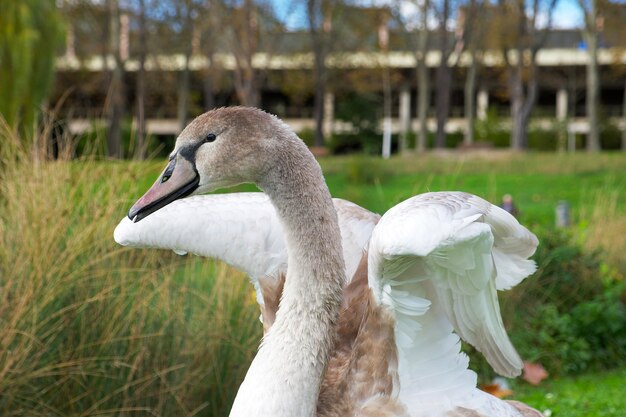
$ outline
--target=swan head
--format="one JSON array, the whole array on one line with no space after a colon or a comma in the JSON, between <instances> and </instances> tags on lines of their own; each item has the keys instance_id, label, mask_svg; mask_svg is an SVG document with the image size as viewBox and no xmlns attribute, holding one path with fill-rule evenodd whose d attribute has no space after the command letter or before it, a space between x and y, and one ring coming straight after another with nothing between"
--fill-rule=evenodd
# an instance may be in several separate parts
<instances>
[{"instance_id":1,"label":"swan head","mask_svg":"<svg viewBox=\"0 0 626 417\"><path fill-rule=\"evenodd\" d=\"M260 183L271 168L275 166L277 151L290 141L300 141L290 128L276 117L258 109L242 107L233 107L213 110L198 116L179 135L166 167L152 186L129 210L128 217L135 223L175 200L194 194L199 194L247 182Z\"/></svg>"}]
</instances>

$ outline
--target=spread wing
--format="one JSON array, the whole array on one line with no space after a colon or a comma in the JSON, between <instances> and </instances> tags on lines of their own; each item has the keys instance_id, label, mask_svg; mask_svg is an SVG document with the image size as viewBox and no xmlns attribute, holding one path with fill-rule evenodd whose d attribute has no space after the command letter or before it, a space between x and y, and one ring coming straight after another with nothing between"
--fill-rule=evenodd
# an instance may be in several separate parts
<instances>
[{"instance_id":1,"label":"spread wing","mask_svg":"<svg viewBox=\"0 0 626 417\"><path fill-rule=\"evenodd\" d=\"M522 367L522 362L507 335L501 319L496 290L513 287L536 269L534 263L526 258L534 252L538 239L507 213L478 197L460 192L425 193L407 200L388 211L374 229L369 248L369 282L379 302L393 309L396 316L396 335L400 358L408 370L402 383L407 386L424 383L423 372L437 373L443 382L449 376L449 385L462 384L461 377L466 376L467 358L458 354L459 342L452 329L463 339L483 353L496 372L508 376L518 375ZM438 359L453 351L456 363L441 363ZM417 370L412 376L411 369Z\"/></svg>"},{"instance_id":2,"label":"spread wing","mask_svg":"<svg viewBox=\"0 0 626 417\"><path fill-rule=\"evenodd\" d=\"M180 253L188 252L207 257L217 258L243 271L251 277L277 276L280 271L286 271L286 248L283 236L283 229L267 196L261 193L235 193L194 196L174 201L135 224L126 217L121 220L114 232L114 238L120 245L142 248L170 249Z\"/></svg>"},{"instance_id":3,"label":"spread wing","mask_svg":"<svg viewBox=\"0 0 626 417\"><path fill-rule=\"evenodd\" d=\"M282 226L268 197L262 193L230 193L193 196L175 201L135 224L125 216L114 231L115 241L124 246L170 249L180 253L189 252L206 257L217 258L247 273L254 281L262 277L277 277L287 269L287 255ZM337 210L342 237L347 276L351 278L367 245L371 232L380 217L357 205L341 199L333 199Z\"/></svg>"}]
</instances>

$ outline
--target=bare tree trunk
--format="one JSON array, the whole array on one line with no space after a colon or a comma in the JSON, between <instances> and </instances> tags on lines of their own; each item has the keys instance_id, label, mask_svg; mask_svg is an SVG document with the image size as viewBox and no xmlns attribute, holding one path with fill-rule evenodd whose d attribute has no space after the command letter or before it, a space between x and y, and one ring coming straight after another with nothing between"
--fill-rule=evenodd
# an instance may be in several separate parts
<instances>
[{"instance_id":1,"label":"bare tree trunk","mask_svg":"<svg viewBox=\"0 0 626 417\"><path fill-rule=\"evenodd\" d=\"M528 126L532 109L535 103L537 89L536 70L536 55L531 52L531 55L526 84L526 91L524 91L524 84L523 73L524 69L523 50L519 47L517 61L511 69L510 82L509 89L511 93L511 115L512 121L511 144L511 148L515 150L523 150L527 148L528 144Z\"/></svg>"},{"instance_id":2,"label":"bare tree trunk","mask_svg":"<svg viewBox=\"0 0 626 417\"><path fill-rule=\"evenodd\" d=\"M540 48L544 45L548 31L552 25L552 18L556 0L550 0L545 11L548 21L545 28L538 34L537 21L541 13L539 0L533 0L530 10L526 7L526 3L522 0L517 0L514 5L517 22L515 47L516 57L513 63L508 56L509 51L506 45L503 51L503 56L509 70L509 91L511 99L511 117L512 121L511 142L511 148L515 150L525 150L528 145L528 126L531 112L536 100L537 92L537 54ZM500 2L500 6L505 13L504 3ZM527 73L525 81L524 77L525 68Z\"/></svg>"},{"instance_id":3,"label":"bare tree trunk","mask_svg":"<svg viewBox=\"0 0 626 417\"><path fill-rule=\"evenodd\" d=\"M465 19L465 31L466 42L469 42L469 50L470 62L467 73L464 91L464 99L465 117L467 125L464 137L464 144L469 145L474 144L476 110L475 112L476 99L475 95L476 91L476 83L478 63L478 55L477 51L478 47L478 43L484 32L477 24L478 14L483 10L484 2L479 0L471 0L467 7Z\"/></svg>"},{"instance_id":4,"label":"bare tree trunk","mask_svg":"<svg viewBox=\"0 0 626 417\"><path fill-rule=\"evenodd\" d=\"M524 100L523 93L523 84L520 65L516 65L516 67L511 69L510 91L511 93L511 120L512 124L511 135L511 148L515 150L520 150L526 134L526 127L523 120L522 113L522 109ZM521 61L521 57L517 59Z\"/></svg>"},{"instance_id":5,"label":"bare tree trunk","mask_svg":"<svg viewBox=\"0 0 626 417\"><path fill-rule=\"evenodd\" d=\"M188 118L188 107L190 83L190 72L189 68L190 56L190 51L186 51L184 59L184 66L179 76L178 96L177 107L177 117L179 128L179 132L183 130L187 124Z\"/></svg>"},{"instance_id":6,"label":"bare tree trunk","mask_svg":"<svg viewBox=\"0 0 626 417\"><path fill-rule=\"evenodd\" d=\"M146 138L145 98L146 91L145 84L145 63L147 48L145 14L145 0L139 0L139 69L137 75L137 140L135 152L135 158L141 160L145 159L147 147Z\"/></svg>"},{"instance_id":7,"label":"bare tree trunk","mask_svg":"<svg viewBox=\"0 0 626 417\"><path fill-rule=\"evenodd\" d=\"M467 124L467 127L464 138L464 142L466 145L470 145L474 143L475 118L475 100L476 80L477 66L476 45L473 41L470 50L470 57L471 61L467 71L467 75L465 85L464 98L465 116Z\"/></svg>"},{"instance_id":8,"label":"bare tree trunk","mask_svg":"<svg viewBox=\"0 0 626 417\"><path fill-rule=\"evenodd\" d=\"M216 101L214 85L214 77L217 72L217 63L214 54L214 37L213 28L208 29L207 44L205 48L205 52L208 63L208 69L204 72L203 83L203 89L204 95L203 100L204 106L204 110L207 111L216 107Z\"/></svg>"},{"instance_id":9,"label":"bare tree trunk","mask_svg":"<svg viewBox=\"0 0 626 417\"><path fill-rule=\"evenodd\" d=\"M585 10L585 28L583 32L587 47L588 54L586 98L586 111L589 130L586 147L588 152L598 152L601 148L600 144L598 118L599 92L599 82L597 52L598 41L597 24L597 0L590 0L589 4L589 8Z\"/></svg>"},{"instance_id":10,"label":"bare tree trunk","mask_svg":"<svg viewBox=\"0 0 626 417\"><path fill-rule=\"evenodd\" d=\"M184 65L179 77L177 109L177 118L180 132L186 127L188 121L190 80L190 62L193 51L193 43L191 38L193 35L193 28L194 24L193 19L192 2L186 1L188 2L184 2L185 11L184 20L189 38L185 39Z\"/></svg>"},{"instance_id":11,"label":"bare tree trunk","mask_svg":"<svg viewBox=\"0 0 626 417\"><path fill-rule=\"evenodd\" d=\"M258 86L257 74L253 65L253 58L257 49L258 27L255 6L253 0L245 0L242 7L243 16L242 23L243 27L235 28L234 39L232 39L231 45L235 59L234 82L237 96L241 105L248 106L258 106L260 100ZM237 30L241 31L237 35Z\"/></svg>"},{"instance_id":12,"label":"bare tree trunk","mask_svg":"<svg viewBox=\"0 0 626 417\"><path fill-rule=\"evenodd\" d=\"M331 23L326 14L321 0L307 0L307 8L308 20L314 58L314 112L315 128L314 145L317 147L323 147L325 143L324 130L325 96L327 85L327 79L326 58L328 51L328 35L331 29Z\"/></svg>"},{"instance_id":13,"label":"bare tree trunk","mask_svg":"<svg viewBox=\"0 0 626 417\"><path fill-rule=\"evenodd\" d=\"M443 0L443 8L442 13L439 19L440 62L437 69L436 78L437 89L436 90L436 113L437 127L435 143L435 148L444 148L446 144L446 137L445 126L447 121L450 103L451 75L451 70L448 62L449 54L448 36L446 26L450 13L450 5L449 0Z\"/></svg>"},{"instance_id":14,"label":"bare tree trunk","mask_svg":"<svg viewBox=\"0 0 626 417\"><path fill-rule=\"evenodd\" d=\"M123 64L120 52L120 20L118 0L109 0L110 26L110 37L111 49L114 56L114 64L109 91L110 96L109 103L109 117L107 140L107 151L109 157L118 158L122 158L121 139L121 121L123 110Z\"/></svg>"},{"instance_id":15,"label":"bare tree trunk","mask_svg":"<svg viewBox=\"0 0 626 417\"><path fill-rule=\"evenodd\" d=\"M428 45L428 20L429 0L425 0L422 5L421 18L418 43L418 50L416 55L417 65L417 114L419 126L416 143L416 152L423 152L426 150L428 135L427 119L430 95L429 75L426 60Z\"/></svg>"}]
</instances>

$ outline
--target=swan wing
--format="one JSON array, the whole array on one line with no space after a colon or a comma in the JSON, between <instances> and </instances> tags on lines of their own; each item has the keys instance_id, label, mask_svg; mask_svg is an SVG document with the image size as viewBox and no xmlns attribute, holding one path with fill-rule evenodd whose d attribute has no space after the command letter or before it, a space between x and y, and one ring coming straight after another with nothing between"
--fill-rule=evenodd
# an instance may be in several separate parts
<instances>
[{"instance_id":1,"label":"swan wing","mask_svg":"<svg viewBox=\"0 0 626 417\"><path fill-rule=\"evenodd\" d=\"M507 213L476 196L459 192L443 192L422 194L405 201L387 212L374 229L369 248L369 282L378 301L394 310L396 317L396 335L399 352L408 364L420 362L420 357L432 358L431 364L421 364L420 373L431 368L433 372L444 372L449 365L452 382L455 369L466 368L467 364L449 364L437 362L436 357L450 350L459 350L459 339L451 334L452 327L461 338L483 353L496 372L508 376L518 375L523 365L503 326L497 298L497 288L510 288L535 270L534 263L525 259L532 254L537 243L536 238ZM429 309L437 309L443 314L424 316ZM442 315L450 322L434 323ZM451 355L458 360L465 356ZM429 345L423 340L430 340Z\"/></svg>"},{"instance_id":2,"label":"swan wing","mask_svg":"<svg viewBox=\"0 0 626 417\"><path fill-rule=\"evenodd\" d=\"M217 258L243 271L251 277L275 276L280 271L286 271L287 256L282 226L268 197L262 193L231 193L193 196L175 201L155 212L136 224L125 216L120 222L114 232L115 241L121 245L142 248L170 249L182 254L187 252L206 257Z\"/></svg>"},{"instance_id":3,"label":"swan wing","mask_svg":"<svg viewBox=\"0 0 626 417\"><path fill-rule=\"evenodd\" d=\"M287 253L282 226L268 197L262 193L230 193L192 196L172 202L139 222L134 223L126 217L121 220L114 233L115 240L121 245L142 248L170 249L180 253L190 252L202 256L220 259L245 272L255 281L262 277L277 278L280 272L285 272L287 265ZM367 246L372 231L380 216L346 200L334 199L342 235L342 242L346 264L346 276L352 277Z\"/></svg>"}]
</instances>

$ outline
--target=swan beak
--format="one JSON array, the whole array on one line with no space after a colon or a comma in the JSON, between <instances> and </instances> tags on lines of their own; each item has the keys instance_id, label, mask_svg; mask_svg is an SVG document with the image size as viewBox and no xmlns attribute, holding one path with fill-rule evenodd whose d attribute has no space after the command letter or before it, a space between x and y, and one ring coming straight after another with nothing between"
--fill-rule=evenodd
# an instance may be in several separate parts
<instances>
[{"instance_id":1,"label":"swan beak","mask_svg":"<svg viewBox=\"0 0 626 417\"><path fill-rule=\"evenodd\" d=\"M129 210L128 216L131 221L137 222L170 203L176 200L187 196L193 192L198 186L200 178L194 163L177 154L172 157L163 172L152 186Z\"/></svg>"}]
</instances>

